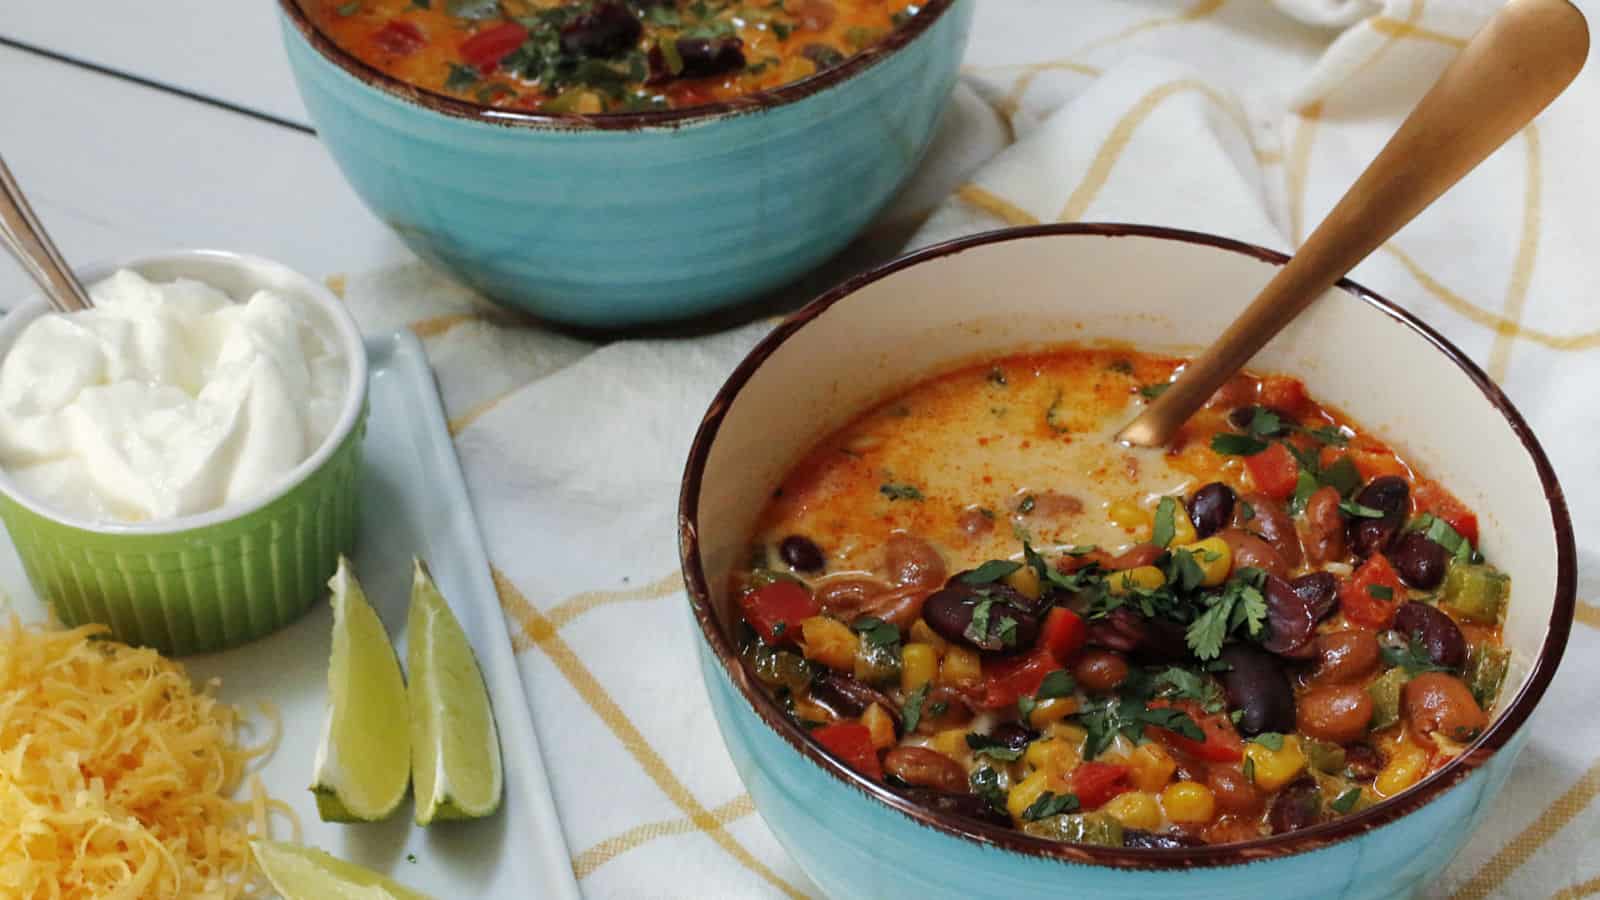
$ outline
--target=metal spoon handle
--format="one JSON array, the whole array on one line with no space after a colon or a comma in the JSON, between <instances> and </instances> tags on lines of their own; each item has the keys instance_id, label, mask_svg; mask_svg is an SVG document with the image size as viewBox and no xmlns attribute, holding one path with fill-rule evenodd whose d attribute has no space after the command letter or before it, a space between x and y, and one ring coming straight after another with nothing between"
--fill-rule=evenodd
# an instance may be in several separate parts
<instances>
[{"instance_id":1,"label":"metal spoon handle","mask_svg":"<svg viewBox=\"0 0 1600 900\"><path fill-rule=\"evenodd\" d=\"M1589 48L1585 17L1567 0L1513 0L1490 20L1455 59L1365 171L1303 245L1227 330L1158 398L1117 436L1125 444L1161 446L1235 373L1276 334L1329 288L1521 129L1561 93L1581 70Z\"/></svg>"},{"instance_id":2,"label":"metal spoon handle","mask_svg":"<svg viewBox=\"0 0 1600 900\"><path fill-rule=\"evenodd\" d=\"M53 307L62 312L70 312L89 308L92 304L85 290L72 273L35 214L4 161L0 157L0 227L0 237L25 270L35 279Z\"/></svg>"}]
</instances>

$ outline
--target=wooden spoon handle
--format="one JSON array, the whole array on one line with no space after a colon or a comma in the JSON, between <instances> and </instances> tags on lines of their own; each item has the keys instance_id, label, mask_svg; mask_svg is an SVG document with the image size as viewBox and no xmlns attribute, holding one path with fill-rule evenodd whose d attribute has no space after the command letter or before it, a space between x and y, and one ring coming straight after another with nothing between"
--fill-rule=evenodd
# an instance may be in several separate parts
<instances>
[{"instance_id":1,"label":"wooden spoon handle","mask_svg":"<svg viewBox=\"0 0 1600 900\"><path fill-rule=\"evenodd\" d=\"M1183 371L1179 379L1118 435L1118 441L1145 446L1164 445L1184 422L1279 331L1358 264L1527 124L1570 84L1584 64L1590 42L1584 16L1567 0L1512 0L1464 48L1379 154L1299 250L1216 342Z\"/></svg>"}]
</instances>

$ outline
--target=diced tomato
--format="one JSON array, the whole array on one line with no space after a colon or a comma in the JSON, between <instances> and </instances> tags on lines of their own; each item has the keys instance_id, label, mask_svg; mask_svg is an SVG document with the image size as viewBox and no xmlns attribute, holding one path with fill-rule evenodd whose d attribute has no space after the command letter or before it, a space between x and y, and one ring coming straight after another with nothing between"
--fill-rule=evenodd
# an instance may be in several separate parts
<instances>
[{"instance_id":1,"label":"diced tomato","mask_svg":"<svg viewBox=\"0 0 1600 900\"><path fill-rule=\"evenodd\" d=\"M1151 708L1175 708L1187 713L1204 734L1203 740L1196 740L1166 729L1153 728L1147 729L1168 746L1201 760L1217 762L1236 762L1243 757L1243 742L1229 717L1223 713L1206 713L1199 703L1191 700L1171 701L1162 699L1150 703Z\"/></svg>"},{"instance_id":2,"label":"diced tomato","mask_svg":"<svg viewBox=\"0 0 1600 900\"><path fill-rule=\"evenodd\" d=\"M1067 609L1058 607L1051 610L1044 622L1040 643L1062 667L1069 664L1076 656L1087 640L1087 626L1081 617Z\"/></svg>"},{"instance_id":3,"label":"diced tomato","mask_svg":"<svg viewBox=\"0 0 1600 900\"><path fill-rule=\"evenodd\" d=\"M1064 667L1046 647L1039 647L1029 654L984 663L979 705L986 709L1001 709L1016 703L1021 697L1035 695L1047 674Z\"/></svg>"},{"instance_id":4,"label":"diced tomato","mask_svg":"<svg viewBox=\"0 0 1600 900\"><path fill-rule=\"evenodd\" d=\"M1269 445L1266 450L1244 458L1245 466L1257 490L1275 499L1284 500L1294 494L1299 474L1299 464L1285 446L1276 442Z\"/></svg>"},{"instance_id":5,"label":"diced tomato","mask_svg":"<svg viewBox=\"0 0 1600 900\"><path fill-rule=\"evenodd\" d=\"M1392 475L1409 478L1411 473L1399 460L1391 449L1381 443L1364 441L1350 445L1348 453L1363 479L1369 481L1378 477Z\"/></svg>"},{"instance_id":6,"label":"diced tomato","mask_svg":"<svg viewBox=\"0 0 1600 900\"><path fill-rule=\"evenodd\" d=\"M466 63L486 74L494 70L503 58L522 45L528 36L527 28L516 22L506 22L475 33L460 45L459 51Z\"/></svg>"},{"instance_id":7,"label":"diced tomato","mask_svg":"<svg viewBox=\"0 0 1600 900\"><path fill-rule=\"evenodd\" d=\"M380 50L399 56L407 55L423 47L426 42L425 36L417 26L409 22L400 20L391 20L374 34L373 41Z\"/></svg>"},{"instance_id":8,"label":"diced tomato","mask_svg":"<svg viewBox=\"0 0 1600 900\"><path fill-rule=\"evenodd\" d=\"M1298 416L1304 412L1310 402L1304 384L1299 379L1278 375L1269 375L1261 379L1258 397L1261 405Z\"/></svg>"},{"instance_id":9,"label":"diced tomato","mask_svg":"<svg viewBox=\"0 0 1600 900\"><path fill-rule=\"evenodd\" d=\"M1129 768L1125 766L1091 761L1080 764L1072 773L1070 779L1072 791L1077 797L1083 809L1090 810L1102 806L1118 795L1134 790L1129 778Z\"/></svg>"},{"instance_id":10,"label":"diced tomato","mask_svg":"<svg viewBox=\"0 0 1600 900\"><path fill-rule=\"evenodd\" d=\"M741 596L740 601L744 618L768 644L776 644L795 641L798 636L798 622L821 612L820 604L805 586L789 581L775 581Z\"/></svg>"},{"instance_id":11,"label":"diced tomato","mask_svg":"<svg viewBox=\"0 0 1600 900\"><path fill-rule=\"evenodd\" d=\"M877 751L873 744L870 731L865 725L855 722L843 722L820 727L811 731L811 736L828 751L838 757L854 770L875 780L882 780L883 774Z\"/></svg>"},{"instance_id":12,"label":"diced tomato","mask_svg":"<svg viewBox=\"0 0 1600 900\"><path fill-rule=\"evenodd\" d=\"M1406 595L1405 588L1386 557L1380 553L1375 553L1355 571L1351 578L1342 584L1340 602L1343 613L1347 620L1359 625L1377 629L1388 628Z\"/></svg>"},{"instance_id":13,"label":"diced tomato","mask_svg":"<svg viewBox=\"0 0 1600 900\"><path fill-rule=\"evenodd\" d=\"M1423 481L1415 485L1413 496L1416 509L1420 512L1430 513L1443 520L1475 547L1479 540L1479 529L1476 515L1447 490L1431 481Z\"/></svg>"}]
</instances>

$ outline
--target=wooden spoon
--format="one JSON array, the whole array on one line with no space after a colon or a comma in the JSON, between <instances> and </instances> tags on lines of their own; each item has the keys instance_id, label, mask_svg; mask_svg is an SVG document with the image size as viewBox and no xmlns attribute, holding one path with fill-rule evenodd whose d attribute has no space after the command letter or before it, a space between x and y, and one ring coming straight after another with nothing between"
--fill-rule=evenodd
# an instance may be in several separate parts
<instances>
[{"instance_id":1,"label":"wooden spoon","mask_svg":"<svg viewBox=\"0 0 1600 900\"><path fill-rule=\"evenodd\" d=\"M1511 0L1465 47L1360 177L1298 251L1215 343L1189 365L1169 388L1117 435L1117 441L1138 446L1162 446L1220 387L1285 326L1353 268L1525 126L1569 85L1585 62L1590 41L1584 15L1567 0Z\"/></svg>"}]
</instances>

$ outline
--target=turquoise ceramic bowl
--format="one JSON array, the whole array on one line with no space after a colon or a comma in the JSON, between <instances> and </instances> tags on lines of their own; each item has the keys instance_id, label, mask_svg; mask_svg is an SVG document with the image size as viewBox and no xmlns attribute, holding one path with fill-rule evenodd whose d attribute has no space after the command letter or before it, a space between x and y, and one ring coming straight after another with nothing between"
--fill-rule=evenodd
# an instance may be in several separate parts
<instances>
[{"instance_id":1,"label":"turquoise ceramic bowl","mask_svg":"<svg viewBox=\"0 0 1600 900\"><path fill-rule=\"evenodd\" d=\"M852 280L793 316L756 347L712 403L691 451L680 503L682 565L699 631L698 654L711 703L732 758L766 823L800 866L829 897L879 900L992 897L1160 898L1379 898L1408 896L1438 876L1489 811L1527 737L1526 723L1560 663L1574 611L1575 553L1567 508L1546 457L1518 413L1483 373L1443 338L1399 308L1347 281L1332 290L1256 358L1254 368L1298 375L1316 397L1346 411L1443 481L1479 513L1483 549L1512 576L1513 594L1504 629L1512 667L1490 727L1464 754L1412 789L1358 814L1281 836L1190 850L1139 850L1056 843L921 808L854 772L810 741L744 670L729 632L737 619L727 587L730 572L748 558L748 538L775 484L816 440L850 421L860 411L936 373L994 356L1069 342L1115 342L1160 352L1190 354L1220 331L1285 261L1281 254L1206 235L1143 227L1076 225L995 232L928 249ZM1419 417L1417 397L1427 398L1428 415Z\"/></svg>"},{"instance_id":2,"label":"turquoise ceramic bowl","mask_svg":"<svg viewBox=\"0 0 1600 900\"><path fill-rule=\"evenodd\" d=\"M884 205L921 159L954 84L976 0L935 0L881 44L822 74L736 102L676 111L598 116L550 115L495 111L413 88L359 62L315 30L294 0L279 0L290 66L318 132L357 193L415 252L492 298L552 320L583 326L614 327L687 317L746 299L788 282L843 248Z\"/></svg>"}]
</instances>

